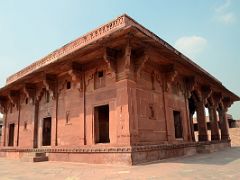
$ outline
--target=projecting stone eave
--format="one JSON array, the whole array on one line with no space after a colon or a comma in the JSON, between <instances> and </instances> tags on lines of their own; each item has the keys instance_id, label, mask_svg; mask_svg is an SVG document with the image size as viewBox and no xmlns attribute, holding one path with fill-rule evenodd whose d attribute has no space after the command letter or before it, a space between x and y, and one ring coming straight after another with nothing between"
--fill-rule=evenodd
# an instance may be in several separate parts
<instances>
[{"instance_id":1,"label":"projecting stone eave","mask_svg":"<svg viewBox=\"0 0 240 180\"><path fill-rule=\"evenodd\" d=\"M118 17L112 21L103 25L73 41L54 51L45 57L35 62L29 66L7 78L7 82L6 86L0 89L0 92L4 91L12 87L19 82L24 81L25 78L30 76L39 71L46 68L51 64L56 63L60 61L65 57L75 52L87 47L92 44L118 32L122 30L130 29L136 29L143 34L148 38L162 46L168 51L179 58L179 61L189 66L194 72L198 73L203 74L208 77L212 84L217 84L220 88L220 89L225 91L228 96L234 101L239 101L240 98L232 92L223 86L221 82L187 57L173 47L155 34L144 27L126 14L122 14L124 15Z\"/></svg>"}]
</instances>

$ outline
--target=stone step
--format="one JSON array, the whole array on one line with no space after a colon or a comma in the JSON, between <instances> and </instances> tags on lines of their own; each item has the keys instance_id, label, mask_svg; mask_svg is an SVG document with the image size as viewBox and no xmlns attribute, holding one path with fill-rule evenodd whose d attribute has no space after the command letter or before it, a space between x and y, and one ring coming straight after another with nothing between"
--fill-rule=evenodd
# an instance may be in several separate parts
<instances>
[{"instance_id":1,"label":"stone step","mask_svg":"<svg viewBox=\"0 0 240 180\"><path fill-rule=\"evenodd\" d=\"M46 157L46 153L42 152L36 152L35 155L35 157Z\"/></svg>"},{"instance_id":2,"label":"stone step","mask_svg":"<svg viewBox=\"0 0 240 180\"><path fill-rule=\"evenodd\" d=\"M29 152L31 153L27 153L22 156L21 160L25 162L39 162L48 161L48 156L47 158L46 153L42 152Z\"/></svg>"},{"instance_id":3,"label":"stone step","mask_svg":"<svg viewBox=\"0 0 240 180\"><path fill-rule=\"evenodd\" d=\"M48 157L47 156L44 156L40 157L35 157L33 158L33 162L41 162L48 161Z\"/></svg>"}]
</instances>

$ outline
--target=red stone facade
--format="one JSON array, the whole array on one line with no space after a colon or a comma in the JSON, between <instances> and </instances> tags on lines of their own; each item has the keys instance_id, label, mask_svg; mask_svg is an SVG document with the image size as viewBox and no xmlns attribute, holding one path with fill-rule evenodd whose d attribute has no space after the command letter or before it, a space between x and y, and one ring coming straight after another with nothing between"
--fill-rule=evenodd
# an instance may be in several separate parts
<instances>
[{"instance_id":1,"label":"red stone facade","mask_svg":"<svg viewBox=\"0 0 240 180\"><path fill-rule=\"evenodd\" d=\"M59 49L8 78L6 86L0 89L0 97L1 111L4 115L3 133L0 151L0 156L4 156L16 158L24 158L34 153L45 153L50 160L75 161L93 163L116 163L133 164L181 155L192 154L199 152L211 151L228 146L230 142L226 117L227 108L240 98L228 90L217 80L201 68L164 41L125 14ZM199 142L195 142L192 116L196 110L199 129ZM209 108L211 125L211 137L208 138L204 107ZM219 112L221 128L218 127L216 111Z\"/></svg>"}]
</instances>

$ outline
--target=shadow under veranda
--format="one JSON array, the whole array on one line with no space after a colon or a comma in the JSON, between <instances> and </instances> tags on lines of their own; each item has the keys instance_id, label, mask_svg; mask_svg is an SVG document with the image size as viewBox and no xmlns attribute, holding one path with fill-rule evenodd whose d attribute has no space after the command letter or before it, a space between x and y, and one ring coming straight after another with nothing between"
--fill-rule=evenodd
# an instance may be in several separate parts
<instances>
[{"instance_id":1,"label":"shadow under veranda","mask_svg":"<svg viewBox=\"0 0 240 180\"><path fill-rule=\"evenodd\" d=\"M135 166L143 166L152 164L165 163L173 163L192 164L198 164L217 165L225 165L237 160L240 160L240 146L235 146L233 147L224 149L224 150L219 151L211 153L197 154L190 156L184 156L166 159L152 162L140 164Z\"/></svg>"}]
</instances>

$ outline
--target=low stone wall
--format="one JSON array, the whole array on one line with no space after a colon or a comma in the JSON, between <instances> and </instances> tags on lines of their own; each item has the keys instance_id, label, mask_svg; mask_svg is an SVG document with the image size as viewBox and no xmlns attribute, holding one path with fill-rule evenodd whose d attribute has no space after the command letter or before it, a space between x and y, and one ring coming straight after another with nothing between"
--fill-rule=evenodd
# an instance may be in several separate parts
<instances>
[{"instance_id":1,"label":"low stone wall","mask_svg":"<svg viewBox=\"0 0 240 180\"><path fill-rule=\"evenodd\" d=\"M231 146L231 143L230 142L226 142L224 143L216 143L208 145L203 145L197 146L197 153L210 153L214 152L228 148L232 147Z\"/></svg>"},{"instance_id":2,"label":"low stone wall","mask_svg":"<svg viewBox=\"0 0 240 180\"><path fill-rule=\"evenodd\" d=\"M197 147L186 147L184 148L180 147L182 148L167 149L155 150L147 151L133 152L132 155L132 163L133 165L156 161L169 158L182 156L189 155L187 156L193 155L197 153L196 148Z\"/></svg>"},{"instance_id":3,"label":"low stone wall","mask_svg":"<svg viewBox=\"0 0 240 180\"><path fill-rule=\"evenodd\" d=\"M229 130L231 142L232 147L233 146L240 146L240 128L230 128Z\"/></svg>"},{"instance_id":4,"label":"low stone wall","mask_svg":"<svg viewBox=\"0 0 240 180\"><path fill-rule=\"evenodd\" d=\"M214 142L205 142L185 143L181 144L161 145L150 145L127 147L117 147L93 148L89 147L69 149L65 148L52 148L26 149L8 148L4 148L0 149L0 157L4 157L14 159L21 159L29 154L33 152L42 152L46 153L50 161L64 161L88 163L97 164L115 164L134 165L143 163L156 161L169 158L183 156L190 156L199 153L209 153L213 152L227 148L231 146L230 141L218 141Z\"/></svg>"}]
</instances>

